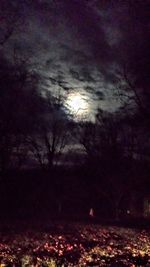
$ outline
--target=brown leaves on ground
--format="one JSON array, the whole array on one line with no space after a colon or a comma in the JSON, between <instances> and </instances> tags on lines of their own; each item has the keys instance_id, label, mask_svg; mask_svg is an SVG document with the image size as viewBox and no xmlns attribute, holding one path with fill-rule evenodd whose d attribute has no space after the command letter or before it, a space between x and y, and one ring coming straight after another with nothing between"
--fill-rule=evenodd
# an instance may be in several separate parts
<instances>
[{"instance_id":1,"label":"brown leaves on ground","mask_svg":"<svg viewBox=\"0 0 150 267\"><path fill-rule=\"evenodd\" d=\"M48 231L36 231L34 230L26 231L16 234L13 231L8 234L0 233L0 267L29 267L27 266L36 267L50 267L63 266L61 267L70 266L96 266L125 267L135 267L137 266L150 267L150 233L145 230L139 230L117 227L104 227L99 225L85 224L71 224L67 227L62 224L55 224L51 233L51 226Z\"/></svg>"}]
</instances>

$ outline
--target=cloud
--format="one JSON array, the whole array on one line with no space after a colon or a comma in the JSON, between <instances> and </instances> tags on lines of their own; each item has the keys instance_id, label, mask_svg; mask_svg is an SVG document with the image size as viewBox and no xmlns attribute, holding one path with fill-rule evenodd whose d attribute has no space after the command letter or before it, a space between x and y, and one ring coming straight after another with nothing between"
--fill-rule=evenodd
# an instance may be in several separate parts
<instances>
[{"instance_id":1,"label":"cloud","mask_svg":"<svg viewBox=\"0 0 150 267\"><path fill-rule=\"evenodd\" d=\"M59 86L67 91L72 89L77 90L82 88L91 100L91 107L95 108L94 99L102 105L102 101L105 107L111 105L118 106L115 101L113 93L115 90L116 69L123 66L124 62L128 65L129 71L135 75L138 85L144 86L148 89L149 81L149 50L148 33L149 23L147 11L148 9L148 0L142 1L104 1L92 0L88 1L82 0L61 0L56 1L50 0L39 0L27 1L24 1L24 9L23 14L25 22L24 30L15 34L11 39L7 51L12 51L12 45L17 44L20 50L27 53L39 64L41 72L46 80L47 86L53 90Z\"/></svg>"}]
</instances>

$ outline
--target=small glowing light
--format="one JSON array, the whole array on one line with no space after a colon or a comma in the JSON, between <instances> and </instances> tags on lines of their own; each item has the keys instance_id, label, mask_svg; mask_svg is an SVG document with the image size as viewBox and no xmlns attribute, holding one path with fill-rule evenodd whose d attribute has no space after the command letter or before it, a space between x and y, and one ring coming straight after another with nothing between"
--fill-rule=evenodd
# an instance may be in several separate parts
<instances>
[{"instance_id":1,"label":"small glowing light","mask_svg":"<svg viewBox=\"0 0 150 267\"><path fill-rule=\"evenodd\" d=\"M69 95L66 101L66 107L68 108L70 112L76 115L85 115L87 113L88 109L88 104L86 100L85 99L84 100L82 95L78 93L79 94L77 94L74 93Z\"/></svg>"}]
</instances>

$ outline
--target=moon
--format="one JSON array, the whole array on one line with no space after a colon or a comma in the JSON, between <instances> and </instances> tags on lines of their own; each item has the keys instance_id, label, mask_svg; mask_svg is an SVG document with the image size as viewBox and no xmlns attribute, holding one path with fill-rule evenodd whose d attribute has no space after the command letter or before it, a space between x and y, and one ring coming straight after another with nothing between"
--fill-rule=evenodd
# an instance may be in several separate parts
<instances>
[{"instance_id":1,"label":"moon","mask_svg":"<svg viewBox=\"0 0 150 267\"><path fill-rule=\"evenodd\" d=\"M87 114L88 110L88 102L84 99L82 95L78 93L72 93L71 95L70 93L66 101L66 106L70 113L77 116L77 117L79 116L83 116Z\"/></svg>"}]
</instances>

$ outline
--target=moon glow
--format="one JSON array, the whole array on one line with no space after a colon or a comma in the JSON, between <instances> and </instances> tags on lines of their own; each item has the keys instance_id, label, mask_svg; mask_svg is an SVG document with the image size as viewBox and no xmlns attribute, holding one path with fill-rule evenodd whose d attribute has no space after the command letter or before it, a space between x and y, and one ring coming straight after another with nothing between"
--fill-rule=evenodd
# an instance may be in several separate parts
<instances>
[{"instance_id":1,"label":"moon glow","mask_svg":"<svg viewBox=\"0 0 150 267\"><path fill-rule=\"evenodd\" d=\"M81 116L87 114L88 110L88 104L86 100L85 100L81 94L77 93L74 93L69 95L66 101L66 105L70 113L74 115Z\"/></svg>"}]
</instances>

